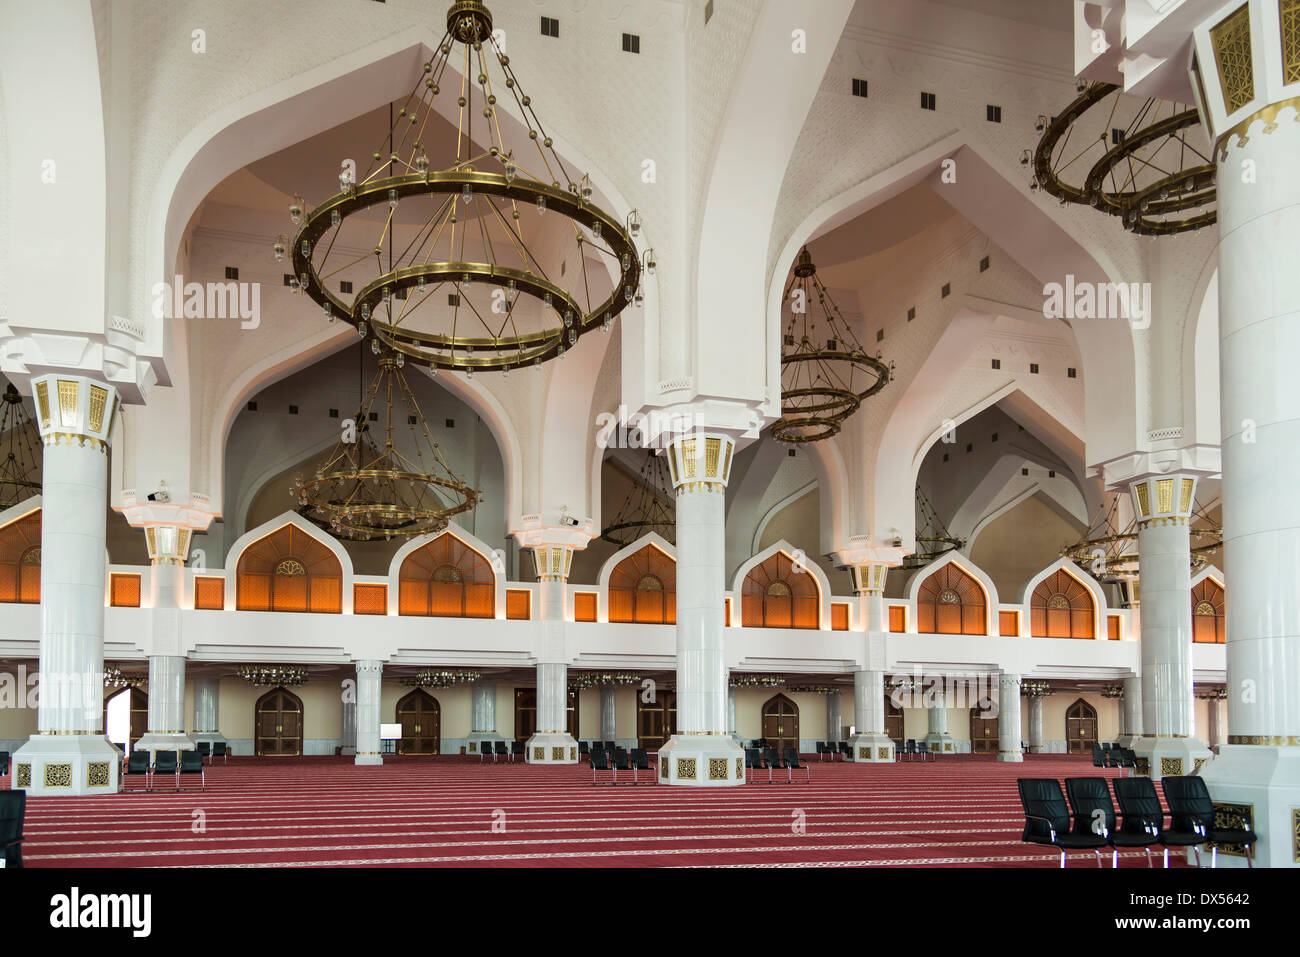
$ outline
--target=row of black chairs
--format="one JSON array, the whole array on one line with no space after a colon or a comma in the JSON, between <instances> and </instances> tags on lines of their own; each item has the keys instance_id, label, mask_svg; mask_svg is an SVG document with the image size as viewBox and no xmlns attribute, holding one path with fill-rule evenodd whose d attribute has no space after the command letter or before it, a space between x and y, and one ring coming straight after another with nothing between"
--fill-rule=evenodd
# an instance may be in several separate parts
<instances>
[{"instance_id":1,"label":"row of black chairs","mask_svg":"<svg viewBox=\"0 0 1300 957\"><path fill-rule=\"evenodd\" d=\"M153 761L150 763L150 753L142 750L131 751L124 773L124 787L127 778L143 777L144 791L153 791L157 776L169 774L174 778L174 791L180 791L182 777L197 775L200 780L200 790L206 790L204 756L199 750L188 750L179 752L161 750L153 753Z\"/></svg>"},{"instance_id":2,"label":"row of black chairs","mask_svg":"<svg viewBox=\"0 0 1300 957\"><path fill-rule=\"evenodd\" d=\"M504 740L492 742L488 741L479 741L479 747L480 764L486 757L491 757L494 763L501 757L505 758L512 763L516 757L523 758L525 754L524 741L511 741L508 746Z\"/></svg>"},{"instance_id":3,"label":"row of black chairs","mask_svg":"<svg viewBox=\"0 0 1300 957\"><path fill-rule=\"evenodd\" d=\"M1136 754L1132 749L1124 748L1117 745L1106 744L1108 745L1095 745L1092 750L1092 762L1095 767L1104 768L1136 768Z\"/></svg>"},{"instance_id":4,"label":"row of black chairs","mask_svg":"<svg viewBox=\"0 0 1300 957\"><path fill-rule=\"evenodd\" d=\"M23 830L26 796L26 790L0 791L0 860L6 868L22 868L21 845L23 841Z\"/></svg>"},{"instance_id":5,"label":"row of black chairs","mask_svg":"<svg viewBox=\"0 0 1300 957\"><path fill-rule=\"evenodd\" d=\"M804 770L806 776L805 783L810 783L810 767L800 762L800 757L797 748L787 748L780 750L773 748L747 748L745 754L746 781L749 781L749 771L769 770L769 783L774 783L773 772L782 769L787 770L787 783L793 783L793 770Z\"/></svg>"},{"instance_id":6,"label":"row of black chairs","mask_svg":"<svg viewBox=\"0 0 1300 957\"><path fill-rule=\"evenodd\" d=\"M584 757L590 758L591 754L598 750L603 750L612 755L618 747L615 741L604 741L594 740L589 743L582 741L578 742L579 752L579 761Z\"/></svg>"},{"instance_id":7,"label":"row of black chairs","mask_svg":"<svg viewBox=\"0 0 1300 957\"><path fill-rule=\"evenodd\" d=\"M1066 867L1066 850L1093 850L1100 868L1102 847L1112 849L1112 866L1116 867L1119 848L1143 848L1151 867L1150 847L1159 844L1164 848L1164 867L1168 867L1169 847L1192 847L1200 867L1200 845L1211 842L1211 866L1217 866L1217 845L1236 844L1245 846L1248 866L1253 867L1252 847L1257 838L1252 830L1214 827L1214 807L1203 779L1195 776L1166 776L1160 781L1169 810L1169 827L1164 826L1165 815L1150 777L1113 778L1115 797L1122 820L1117 827L1117 815L1105 777L1068 778L1065 782L1069 806L1056 778L1018 778L1019 793L1026 818L1022 841L1059 849L1062 868Z\"/></svg>"},{"instance_id":8,"label":"row of black chairs","mask_svg":"<svg viewBox=\"0 0 1300 957\"><path fill-rule=\"evenodd\" d=\"M896 760L900 761L906 758L911 759L918 758L923 761L928 760L933 756L941 753L938 749L931 751L927 741L921 740L907 739L902 746L896 746L895 753Z\"/></svg>"},{"instance_id":9,"label":"row of black chairs","mask_svg":"<svg viewBox=\"0 0 1300 957\"><path fill-rule=\"evenodd\" d=\"M0 751L0 776L4 776L9 773L11 752L5 751Z\"/></svg>"},{"instance_id":10,"label":"row of black chairs","mask_svg":"<svg viewBox=\"0 0 1300 957\"><path fill-rule=\"evenodd\" d=\"M229 753L227 743L223 741L211 742L203 741L197 743L196 747L199 755L207 759L209 764L214 763L215 758L219 757L223 758L223 763L228 763L228 759Z\"/></svg>"},{"instance_id":11,"label":"row of black chairs","mask_svg":"<svg viewBox=\"0 0 1300 957\"><path fill-rule=\"evenodd\" d=\"M819 756L819 760L825 760L828 755L833 763L837 755L843 760L848 760L851 756L851 747L849 743L844 741L836 742L820 742L815 742L816 752Z\"/></svg>"},{"instance_id":12,"label":"row of black chairs","mask_svg":"<svg viewBox=\"0 0 1300 957\"><path fill-rule=\"evenodd\" d=\"M639 783L638 771L652 771L647 750L638 748L630 750L619 747L606 748L602 747L587 748L592 772L592 785L598 784L598 772L607 771L611 773L609 784L616 785L618 771L632 771L634 785ZM657 779L653 773L649 775L649 783L656 783Z\"/></svg>"}]
</instances>

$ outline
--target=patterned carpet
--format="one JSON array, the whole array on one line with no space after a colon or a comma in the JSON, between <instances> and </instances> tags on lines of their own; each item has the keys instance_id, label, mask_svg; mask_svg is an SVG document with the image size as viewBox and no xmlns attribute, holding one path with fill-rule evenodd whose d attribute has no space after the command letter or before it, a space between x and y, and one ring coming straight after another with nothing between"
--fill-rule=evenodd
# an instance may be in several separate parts
<instances>
[{"instance_id":1,"label":"patterned carpet","mask_svg":"<svg viewBox=\"0 0 1300 957\"><path fill-rule=\"evenodd\" d=\"M1019 843L1023 822L1015 778L1115 775L1092 767L1090 759L1055 755L1029 756L1024 764L999 764L989 757L964 755L890 765L812 764L812 784L768 784L766 772L745 789L699 790L645 784L592 787L589 767L531 767L505 763L481 765L476 757L389 758L383 767L355 767L348 758L236 759L208 770L206 792L159 790L92 799L33 798L28 802L24 859L29 867L248 867L389 866L746 867L948 866L1057 867L1056 852ZM1120 867L1146 867L1141 850L1120 854ZM1072 852L1069 866L1096 867L1092 853Z\"/></svg>"}]
</instances>

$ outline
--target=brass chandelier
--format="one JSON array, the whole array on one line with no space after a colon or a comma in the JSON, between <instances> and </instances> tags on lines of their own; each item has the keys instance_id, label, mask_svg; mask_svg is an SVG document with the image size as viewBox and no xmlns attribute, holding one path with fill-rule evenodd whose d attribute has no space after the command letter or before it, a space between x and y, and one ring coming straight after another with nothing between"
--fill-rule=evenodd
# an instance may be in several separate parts
<instances>
[{"instance_id":1,"label":"brass chandelier","mask_svg":"<svg viewBox=\"0 0 1300 957\"><path fill-rule=\"evenodd\" d=\"M288 666L261 666L245 665L238 668L238 675L255 687L275 686L294 687L305 685L308 679L308 673L305 668Z\"/></svg>"},{"instance_id":2,"label":"brass chandelier","mask_svg":"<svg viewBox=\"0 0 1300 957\"><path fill-rule=\"evenodd\" d=\"M1118 505L1121 496L1117 494L1102 506L1084 538L1062 549L1062 555L1070 558L1077 566L1105 584L1137 582L1139 578L1138 523L1133 518L1122 529L1119 524ZM1206 566L1223 547L1222 525L1214 521L1207 508L1193 501L1189 525L1191 569L1197 571Z\"/></svg>"},{"instance_id":3,"label":"brass chandelier","mask_svg":"<svg viewBox=\"0 0 1300 957\"><path fill-rule=\"evenodd\" d=\"M290 492L297 500L300 514L341 538L364 541L439 532L446 527L451 516L473 509L481 495L451 472L402 371L404 363L401 353L380 359L377 374L362 401L352 434L344 430L325 462L309 477L298 476ZM384 411L382 440L376 437L369 423L382 394ZM400 448L396 438L398 423L394 408L404 409L407 438Z\"/></svg>"},{"instance_id":4,"label":"brass chandelier","mask_svg":"<svg viewBox=\"0 0 1300 957\"><path fill-rule=\"evenodd\" d=\"M674 544L676 528L672 489L664 456L650 449L638 476L611 524L602 530L600 538L618 546L629 545L652 530Z\"/></svg>"},{"instance_id":5,"label":"brass chandelier","mask_svg":"<svg viewBox=\"0 0 1300 957\"><path fill-rule=\"evenodd\" d=\"M1212 153L1197 110L1150 98L1143 100L1126 96L1117 84L1079 82L1078 95L1057 117L1039 116L1036 128L1042 135L1035 152L1025 151L1021 164L1034 167L1031 189L1041 189L1065 203L1083 204L1120 218L1125 228L1140 235L1170 235L1202 228L1217 221L1216 169L1208 153Z\"/></svg>"},{"instance_id":6,"label":"brass chandelier","mask_svg":"<svg viewBox=\"0 0 1300 957\"><path fill-rule=\"evenodd\" d=\"M800 252L783 298L783 311L789 314L782 350L782 416L772 427L773 438L786 443L806 443L827 439L839 433L843 422L861 407L864 400L883 389L891 377L891 369L878 357L868 356L819 277L807 247Z\"/></svg>"},{"instance_id":7,"label":"brass chandelier","mask_svg":"<svg viewBox=\"0 0 1300 957\"><path fill-rule=\"evenodd\" d=\"M11 382L7 387L0 403L0 436L2 441L0 467L0 511L9 508L41 492L38 468L41 461L40 440L34 421L25 411L22 397Z\"/></svg>"},{"instance_id":8,"label":"brass chandelier","mask_svg":"<svg viewBox=\"0 0 1300 957\"><path fill-rule=\"evenodd\" d=\"M282 236L273 247L278 261L290 250L297 286L320 306L330 322L340 318L406 360L436 369L503 372L560 357L597 326L607 331L624 308L641 302L640 275L655 270L653 249L641 256L634 244L642 225L635 209L622 221L594 204L590 175L576 176L561 159L493 31L492 15L480 1L462 0L449 7L446 34L413 89L392 116L385 144L373 153L364 172L345 163L339 174L340 190L310 211L296 194L288 210L297 231L292 241ZM440 168L427 152L441 118L434 103L452 97L457 118L454 154ZM527 137L500 116L498 96L514 102ZM351 282L356 294L343 299L338 281ZM365 250L360 256L337 252L345 247ZM459 77L447 67L456 53ZM612 289L603 301L598 298L605 285Z\"/></svg>"},{"instance_id":9,"label":"brass chandelier","mask_svg":"<svg viewBox=\"0 0 1300 957\"><path fill-rule=\"evenodd\" d=\"M400 679L400 683L406 686L421 688L444 689L463 683L471 683L478 680L481 676L480 671L462 669L460 670L425 670L415 675Z\"/></svg>"},{"instance_id":10,"label":"brass chandelier","mask_svg":"<svg viewBox=\"0 0 1300 957\"><path fill-rule=\"evenodd\" d=\"M569 690L576 691L605 686L623 686L637 684L641 681L641 675L634 673L624 673L620 672L606 673L587 672L573 675L569 677L568 684Z\"/></svg>"},{"instance_id":11,"label":"brass chandelier","mask_svg":"<svg viewBox=\"0 0 1300 957\"><path fill-rule=\"evenodd\" d=\"M141 688L147 684L147 677L138 675L124 675L118 667L105 666L103 677L105 687L114 690L125 688Z\"/></svg>"}]
</instances>

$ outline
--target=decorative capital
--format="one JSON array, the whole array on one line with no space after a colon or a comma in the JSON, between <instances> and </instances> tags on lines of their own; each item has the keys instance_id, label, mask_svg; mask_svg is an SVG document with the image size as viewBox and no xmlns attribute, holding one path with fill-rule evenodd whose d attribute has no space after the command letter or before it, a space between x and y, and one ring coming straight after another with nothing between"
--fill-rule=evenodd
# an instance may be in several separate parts
<instances>
[{"instance_id":1,"label":"decorative capital","mask_svg":"<svg viewBox=\"0 0 1300 957\"><path fill-rule=\"evenodd\" d=\"M853 592L858 595L869 594L882 594L884 590L887 576L890 565L883 563L866 563L848 566Z\"/></svg>"},{"instance_id":2,"label":"decorative capital","mask_svg":"<svg viewBox=\"0 0 1300 957\"><path fill-rule=\"evenodd\" d=\"M84 446L88 444L104 452L109 449L114 421L119 404L119 395L114 387L78 375L48 374L34 379L32 383L35 402L37 422L43 443L47 446L76 443Z\"/></svg>"},{"instance_id":3,"label":"decorative capital","mask_svg":"<svg viewBox=\"0 0 1300 957\"><path fill-rule=\"evenodd\" d=\"M567 581L569 576L571 563L574 550L571 546L551 546L536 547L532 549L538 580L542 582L551 581Z\"/></svg>"},{"instance_id":4,"label":"decorative capital","mask_svg":"<svg viewBox=\"0 0 1300 957\"><path fill-rule=\"evenodd\" d=\"M728 482L736 440L724 434L697 431L675 437L668 443L667 452L671 480L678 495L694 492L724 493Z\"/></svg>"},{"instance_id":5,"label":"decorative capital","mask_svg":"<svg viewBox=\"0 0 1300 957\"><path fill-rule=\"evenodd\" d=\"M188 557L189 545L192 533L191 529L172 525L149 525L144 528L150 558L153 565L183 565Z\"/></svg>"},{"instance_id":6,"label":"decorative capital","mask_svg":"<svg viewBox=\"0 0 1300 957\"><path fill-rule=\"evenodd\" d=\"M1155 477L1145 477L1130 486L1135 512L1140 528L1171 524L1188 526L1194 501L1196 477L1183 474Z\"/></svg>"}]
</instances>

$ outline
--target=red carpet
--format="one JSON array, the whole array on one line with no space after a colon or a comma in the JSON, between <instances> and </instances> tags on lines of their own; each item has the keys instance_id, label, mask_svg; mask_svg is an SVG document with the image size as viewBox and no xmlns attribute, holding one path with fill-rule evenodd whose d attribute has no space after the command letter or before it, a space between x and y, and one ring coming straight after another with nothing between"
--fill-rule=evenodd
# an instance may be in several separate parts
<instances>
[{"instance_id":1,"label":"red carpet","mask_svg":"<svg viewBox=\"0 0 1300 957\"><path fill-rule=\"evenodd\" d=\"M696 866L756 867L933 866L1057 867L1057 853L1019 842L1023 821L1016 786L1017 776L1060 777L1118 773L1093 768L1089 758L1031 755L1024 764L998 764L989 757L961 756L883 766L812 762L812 784L757 784L725 790L697 790L645 784L591 787L587 765L553 768L481 763L475 758L390 758L384 767L358 767L341 758L239 759L208 769L206 791L125 793L110 798L74 799L33 798L28 802L24 859L28 867L229 866L542 866L615 867ZM1120 867L1146 866L1141 850L1121 854ZM1096 867L1091 852L1073 852L1069 866Z\"/></svg>"}]
</instances>

